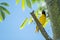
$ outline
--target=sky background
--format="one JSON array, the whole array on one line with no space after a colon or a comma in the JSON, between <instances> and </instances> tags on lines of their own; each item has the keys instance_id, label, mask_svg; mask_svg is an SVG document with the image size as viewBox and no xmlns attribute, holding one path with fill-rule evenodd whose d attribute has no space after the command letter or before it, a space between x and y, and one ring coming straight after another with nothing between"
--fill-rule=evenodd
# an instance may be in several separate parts
<instances>
[{"instance_id":1,"label":"sky background","mask_svg":"<svg viewBox=\"0 0 60 40\"><path fill-rule=\"evenodd\" d=\"M31 17L30 12L32 12L32 10L36 10L38 8L37 4L35 4L31 7L33 8L31 9L26 6L26 8L24 12L22 9L21 4L21 0L20 1L20 2L17 6L16 4L16 0L0 0L0 2L5 2L9 3L10 6L6 8L10 11L10 15L7 15L4 21L0 23L0 40L44 40L46 39L42 36L41 32L37 33L35 33L36 23L34 22L31 24L26 25L24 29L20 30L20 26L22 22L23 22L26 17L29 17L27 18ZM50 22L46 25L45 29L49 35L50 36L52 37L52 33L51 26Z\"/></svg>"}]
</instances>

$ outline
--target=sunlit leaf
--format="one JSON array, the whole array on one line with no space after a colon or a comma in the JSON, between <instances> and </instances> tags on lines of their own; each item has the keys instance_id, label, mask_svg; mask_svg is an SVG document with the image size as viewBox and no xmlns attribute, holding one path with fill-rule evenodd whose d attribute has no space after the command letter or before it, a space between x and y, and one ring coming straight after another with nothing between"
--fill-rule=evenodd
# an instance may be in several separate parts
<instances>
[{"instance_id":1,"label":"sunlit leaf","mask_svg":"<svg viewBox=\"0 0 60 40\"><path fill-rule=\"evenodd\" d=\"M0 14L0 22L4 21L3 20L2 16Z\"/></svg>"},{"instance_id":2,"label":"sunlit leaf","mask_svg":"<svg viewBox=\"0 0 60 40\"><path fill-rule=\"evenodd\" d=\"M37 0L32 0L33 5L36 1Z\"/></svg>"},{"instance_id":3,"label":"sunlit leaf","mask_svg":"<svg viewBox=\"0 0 60 40\"><path fill-rule=\"evenodd\" d=\"M30 0L26 0L27 6L30 8L32 8Z\"/></svg>"},{"instance_id":4,"label":"sunlit leaf","mask_svg":"<svg viewBox=\"0 0 60 40\"><path fill-rule=\"evenodd\" d=\"M35 14L38 19L38 11L36 11Z\"/></svg>"},{"instance_id":5,"label":"sunlit leaf","mask_svg":"<svg viewBox=\"0 0 60 40\"><path fill-rule=\"evenodd\" d=\"M1 13L1 15L4 21L5 17L5 14L2 10Z\"/></svg>"},{"instance_id":6,"label":"sunlit leaf","mask_svg":"<svg viewBox=\"0 0 60 40\"><path fill-rule=\"evenodd\" d=\"M10 13L7 9L2 6L0 6L0 9L4 11L5 13L10 14Z\"/></svg>"},{"instance_id":7,"label":"sunlit leaf","mask_svg":"<svg viewBox=\"0 0 60 40\"><path fill-rule=\"evenodd\" d=\"M48 24L50 20L51 19L47 18L46 23L42 26L45 27L46 27L47 23Z\"/></svg>"},{"instance_id":8,"label":"sunlit leaf","mask_svg":"<svg viewBox=\"0 0 60 40\"><path fill-rule=\"evenodd\" d=\"M35 14L38 19L41 15L41 12L42 11L39 10L35 11Z\"/></svg>"},{"instance_id":9,"label":"sunlit leaf","mask_svg":"<svg viewBox=\"0 0 60 40\"><path fill-rule=\"evenodd\" d=\"M20 27L21 30L24 28L28 21L28 18L26 18Z\"/></svg>"},{"instance_id":10,"label":"sunlit leaf","mask_svg":"<svg viewBox=\"0 0 60 40\"><path fill-rule=\"evenodd\" d=\"M22 9L25 10L25 0L22 0Z\"/></svg>"},{"instance_id":11,"label":"sunlit leaf","mask_svg":"<svg viewBox=\"0 0 60 40\"><path fill-rule=\"evenodd\" d=\"M30 25L33 21L32 17L30 17L29 23Z\"/></svg>"},{"instance_id":12,"label":"sunlit leaf","mask_svg":"<svg viewBox=\"0 0 60 40\"><path fill-rule=\"evenodd\" d=\"M3 3L0 3L0 5L9 6L9 4L5 2L1 2Z\"/></svg>"},{"instance_id":13,"label":"sunlit leaf","mask_svg":"<svg viewBox=\"0 0 60 40\"><path fill-rule=\"evenodd\" d=\"M16 5L19 4L20 0L16 0Z\"/></svg>"}]
</instances>

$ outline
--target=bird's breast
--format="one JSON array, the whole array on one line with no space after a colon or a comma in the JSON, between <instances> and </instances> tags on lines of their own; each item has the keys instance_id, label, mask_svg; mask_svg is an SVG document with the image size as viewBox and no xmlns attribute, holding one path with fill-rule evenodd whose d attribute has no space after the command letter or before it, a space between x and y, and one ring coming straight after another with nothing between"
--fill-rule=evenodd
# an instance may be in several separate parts
<instances>
[{"instance_id":1,"label":"bird's breast","mask_svg":"<svg viewBox=\"0 0 60 40\"><path fill-rule=\"evenodd\" d=\"M46 16L44 15L42 15L39 19L40 22L43 26L45 24L46 20Z\"/></svg>"}]
</instances>

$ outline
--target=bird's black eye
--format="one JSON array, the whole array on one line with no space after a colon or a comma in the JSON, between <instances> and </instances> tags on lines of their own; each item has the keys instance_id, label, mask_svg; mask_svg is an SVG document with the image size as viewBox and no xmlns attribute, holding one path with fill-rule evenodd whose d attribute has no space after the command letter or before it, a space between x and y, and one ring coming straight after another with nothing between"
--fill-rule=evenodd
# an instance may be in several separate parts
<instances>
[{"instance_id":1,"label":"bird's black eye","mask_svg":"<svg viewBox=\"0 0 60 40\"><path fill-rule=\"evenodd\" d=\"M45 11L43 9L42 14L46 15Z\"/></svg>"}]
</instances>

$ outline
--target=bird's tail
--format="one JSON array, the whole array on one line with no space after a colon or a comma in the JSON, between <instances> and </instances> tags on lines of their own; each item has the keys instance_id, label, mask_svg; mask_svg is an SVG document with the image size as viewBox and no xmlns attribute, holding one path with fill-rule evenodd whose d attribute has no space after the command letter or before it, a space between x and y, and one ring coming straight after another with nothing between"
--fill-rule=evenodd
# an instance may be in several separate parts
<instances>
[{"instance_id":1,"label":"bird's tail","mask_svg":"<svg viewBox=\"0 0 60 40\"><path fill-rule=\"evenodd\" d=\"M35 32L39 32L39 27L37 25L36 28Z\"/></svg>"}]
</instances>

